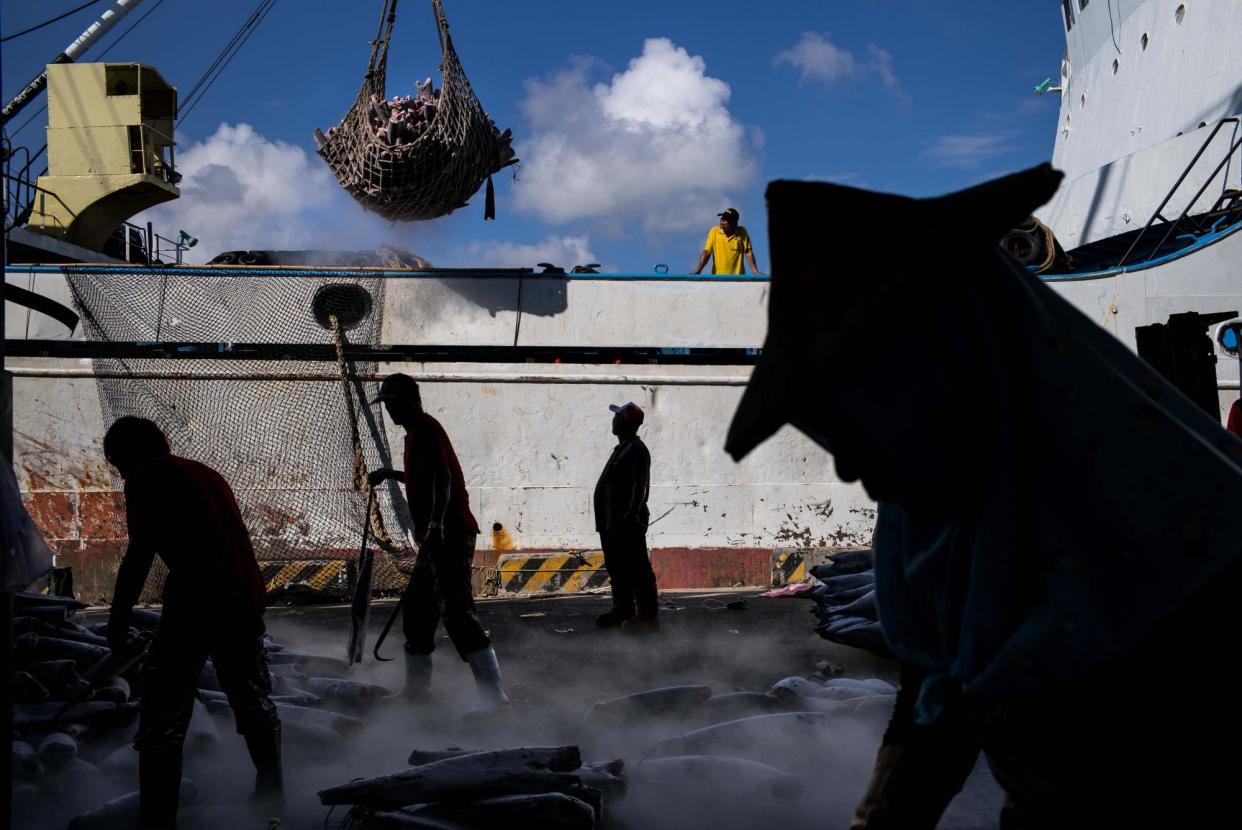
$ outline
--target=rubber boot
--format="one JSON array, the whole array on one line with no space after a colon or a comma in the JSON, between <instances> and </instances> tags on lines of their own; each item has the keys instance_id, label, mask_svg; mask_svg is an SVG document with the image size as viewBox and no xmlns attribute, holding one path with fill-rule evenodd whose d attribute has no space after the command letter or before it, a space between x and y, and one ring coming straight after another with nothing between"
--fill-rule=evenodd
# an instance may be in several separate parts
<instances>
[{"instance_id":1,"label":"rubber boot","mask_svg":"<svg viewBox=\"0 0 1242 830\"><path fill-rule=\"evenodd\" d=\"M178 745L174 747L146 748L139 750L139 830L175 830L177 824L176 819L179 803L182 767L182 747Z\"/></svg>"},{"instance_id":2,"label":"rubber boot","mask_svg":"<svg viewBox=\"0 0 1242 830\"><path fill-rule=\"evenodd\" d=\"M595 620L595 625L600 628L613 628L621 625L628 620L634 617L635 613L633 606L627 608L622 606L614 605L607 611L597 616Z\"/></svg>"},{"instance_id":3,"label":"rubber boot","mask_svg":"<svg viewBox=\"0 0 1242 830\"><path fill-rule=\"evenodd\" d=\"M654 575L649 569L647 573L638 579L638 583L635 590L636 600L636 614L622 625L622 632L628 634L643 634L658 631L659 627L659 615L658 592Z\"/></svg>"},{"instance_id":4,"label":"rubber boot","mask_svg":"<svg viewBox=\"0 0 1242 830\"><path fill-rule=\"evenodd\" d=\"M467 654L466 659L475 678L479 697L479 705L469 712L466 717L473 718L497 712L510 703L503 690L500 669L494 649L487 647Z\"/></svg>"},{"instance_id":5,"label":"rubber boot","mask_svg":"<svg viewBox=\"0 0 1242 830\"><path fill-rule=\"evenodd\" d=\"M602 628L611 628L621 626L625 621L635 617L635 602L632 588L628 585L624 573L614 569L609 571L612 600L612 607L606 612L597 616L595 620L596 626Z\"/></svg>"},{"instance_id":6,"label":"rubber boot","mask_svg":"<svg viewBox=\"0 0 1242 830\"><path fill-rule=\"evenodd\" d=\"M243 735L251 759L256 769L255 786L253 797L256 802L278 804L283 801L283 777L281 740L282 736L281 724L278 720L270 728L256 729Z\"/></svg>"},{"instance_id":7,"label":"rubber boot","mask_svg":"<svg viewBox=\"0 0 1242 830\"><path fill-rule=\"evenodd\" d=\"M405 651L406 682L402 695L408 702L423 703L427 702L431 699L432 655L415 654Z\"/></svg>"}]
</instances>

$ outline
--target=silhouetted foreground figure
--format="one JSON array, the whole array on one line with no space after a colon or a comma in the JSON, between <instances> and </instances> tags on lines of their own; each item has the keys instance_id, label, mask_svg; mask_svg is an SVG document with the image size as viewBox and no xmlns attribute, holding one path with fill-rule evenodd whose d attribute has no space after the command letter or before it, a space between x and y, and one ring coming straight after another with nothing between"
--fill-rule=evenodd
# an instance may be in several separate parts
<instances>
[{"instance_id":1,"label":"silhouetted foreground figure","mask_svg":"<svg viewBox=\"0 0 1242 830\"><path fill-rule=\"evenodd\" d=\"M621 625L627 633L640 633L658 628L658 592L646 542L649 513L650 452L636 433L645 418L643 410L632 402L623 405L609 405L613 413L612 430L618 441L605 466L594 492L594 511L612 591L612 608L597 617L596 624L603 628Z\"/></svg>"},{"instance_id":2,"label":"silhouetted foreground figure","mask_svg":"<svg viewBox=\"0 0 1242 830\"><path fill-rule=\"evenodd\" d=\"M281 728L274 704L270 701L271 683L262 643L265 590L250 539L230 487L218 473L200 463L172 455L161 428L147 419L122 417L110 427L104 439L104 454L124 479L129 546L119 568L106 637L115 654L126 647L130 619L156 553L167 566L162 615L143 668L140 720L134 746L139 752L140 821L143 828L175 827L182 768L182 748L193 709L199 674L209 656L256 769L256 796L277 801L282 793Z\"/></svg>"},{"instance_id":3,"label":"silhouetted foreground figure","mask_svg":"<svg viewBox=\"0 0 1242 830\"><path fill-rule=\"evenodd\" d=\"M774 182L767 188L773 276L767 342L730 430L726 449L737 459L789 422L833 454L840 477L860 481L881 504L875 536L877 602L884 633L905 669L904 689L855 827L930 828L966 776L980 746L1009 798L1001 822L1006 828L1208 826L1238 812L1233 791L1242 765L1235 750L1242 720L1232 679L1242 547L1242 445L1121 344L997 248L997 240L1052 195L1062 177L1046 165L943 198L914 200L825 184ZM892 258L889 233L901 227L905 251L941 251L949 273L932 276L918 261ZM841 242L831 264L823 261L820 229L827 225Z\"/></svg>"},{"instance_id":4,"label":"silhouetted foreground figure","mask_svg":"<svg viewBox=\"0 0 1242 830\"><path fill-rule=\"evenodd\" d=\"M423 410L420 389L412 377L398 373L385 378L372 404L383 402L393 422L405 428L404 472L381 468L369 474L372 487L388 479L403 480L419 547L415 565L403 597L403 626L407 672L405 695L415 702L429 698L435 632L443 616L445 628L460 656L469 664L477 684L480 700L479 713L496 709L510 702L503 691L498 661L487 634L477 616L472 594L471 571L479 527L470 509L462 469L445 430L437 420Z\"/></svg>"}]
</instances>

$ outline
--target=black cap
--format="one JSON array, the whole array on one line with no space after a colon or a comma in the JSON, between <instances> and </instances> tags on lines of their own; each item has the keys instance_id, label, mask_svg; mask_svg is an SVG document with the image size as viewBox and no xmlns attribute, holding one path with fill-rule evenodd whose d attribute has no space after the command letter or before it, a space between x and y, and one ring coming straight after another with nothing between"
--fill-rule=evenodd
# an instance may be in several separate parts
<instances>
[{"instance_id":1,"label":"black cap","mask_svg":"<svg viewBox=\"0 0 1242 830\"><path fill-rule=\"evenodd\" d=\"M736 221L740 218L739 212L733 208L726 208L725 210L717 215L729 220Z\"/></svg>"},{"instance_id":2,"label":"black cap","mask_svg":"<svg viewBox=\"0 0 1242 830\"><path fill-rule=\"evenodd\" d=\"M378 394L370 401L370 405L375 405L384 401L404 399L409 398L420 399L420 394L417 382L411 376L401 373L396 373L388 376L381 382Z\"/></svg>"}]
</instances>

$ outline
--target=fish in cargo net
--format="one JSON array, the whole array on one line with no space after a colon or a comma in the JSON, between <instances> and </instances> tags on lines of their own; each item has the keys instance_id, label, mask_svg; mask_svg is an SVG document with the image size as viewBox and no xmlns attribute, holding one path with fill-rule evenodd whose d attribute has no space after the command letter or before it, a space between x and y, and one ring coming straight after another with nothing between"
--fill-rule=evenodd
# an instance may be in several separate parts
<instances>
[{"instance_id":1,"label":"fish in cargo net","mask_svg":"<svg viewBox=\"0 0 1242 830\"><path fill-rule=\"evenodd\" d=\"M483 109L474 92L452 44L442 2L432 0L441 52L442 87L435 91L429 81L417 85L418 96L386 99L387 53L396 17L397 0L385 0L367 71L357 99L339 124L325 135L316 129L317 152L332 170L341 186L364 208L393 221L431 220L464 206L481 186L487 183L485 218L495 218L493 174L516 162L509 129L501 132Z\"/></svg>"}]
</instances>

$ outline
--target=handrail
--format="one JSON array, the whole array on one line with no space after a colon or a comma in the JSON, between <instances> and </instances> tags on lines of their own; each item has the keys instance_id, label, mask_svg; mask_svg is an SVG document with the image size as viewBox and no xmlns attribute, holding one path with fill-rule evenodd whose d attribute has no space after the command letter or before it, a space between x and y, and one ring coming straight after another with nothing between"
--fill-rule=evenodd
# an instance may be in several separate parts
<instances>
[{"instance_id":1,"label":"handrail","mask_svg":"<svg viewBox=\"0 0 1242 830\"><path fill-rule=\"evenodd\" d=\"M54 198L72 217L77 215L57 193L42 187L19 174L10 173L10 160L20 151L25 151L24 146L11 151L6 147L4 151L4 183L5 233L21 224L28 224L28 217L37 213L46 222L48 215L45 209L35 209L39 196ZM130 264L143 264L132 259L130 231L136 231L144 240L146 264L153 264L152 260L160 260L162 254L169 253L174 256L176 265L182 265L184 252L188 248L181 241L168 238L154 233L150 224L145 228L126 221L116 228L121 235L125 251L124 259ZM28 201L21 198L24 192L31 194ZM63 227L58 220L57 227Z\"/></svg>"},{"instance_id":2,"label":"handrail","mask_svg":"<svg viewBox=\"0 0 1242 830\"><path fill-rule=\"evenodd\" d=\"M1124 265L1157 219L1169 222L1162 212L1199 161L1224 125L1230 123L1242 126L1242 117L1230 116L1219 121L1146 224L1117 263L1117 267ZM1237 140L1233 142L1224 157L1187 205L1177 219L1171 222L1168 230L1152 253L1153 257L1157 255L1187 216L1191 209L1215 179L1242 144L1242 133ZM1196 220L1195 225L1198 230L1202 230L1202 226Z\"/></svg>"},{"instance_id":3,"label":"handrail","mask_svg":"<svg viewBox=\"0 0 1242 830\"><path fill-rule=\"evenodd\" d=\"M63 200L58 194L53 191L48 190L35 183L25 180L21 183L33 192L30 204L24 212L31 213L35 212L33 209L35 203L40 195L44 196L44 202L49 195L64 208L72 217L76 218L76 214ZM40 210L36 212L41 216L47 216L46 211Z\"/></svg>"}]
</instances>

